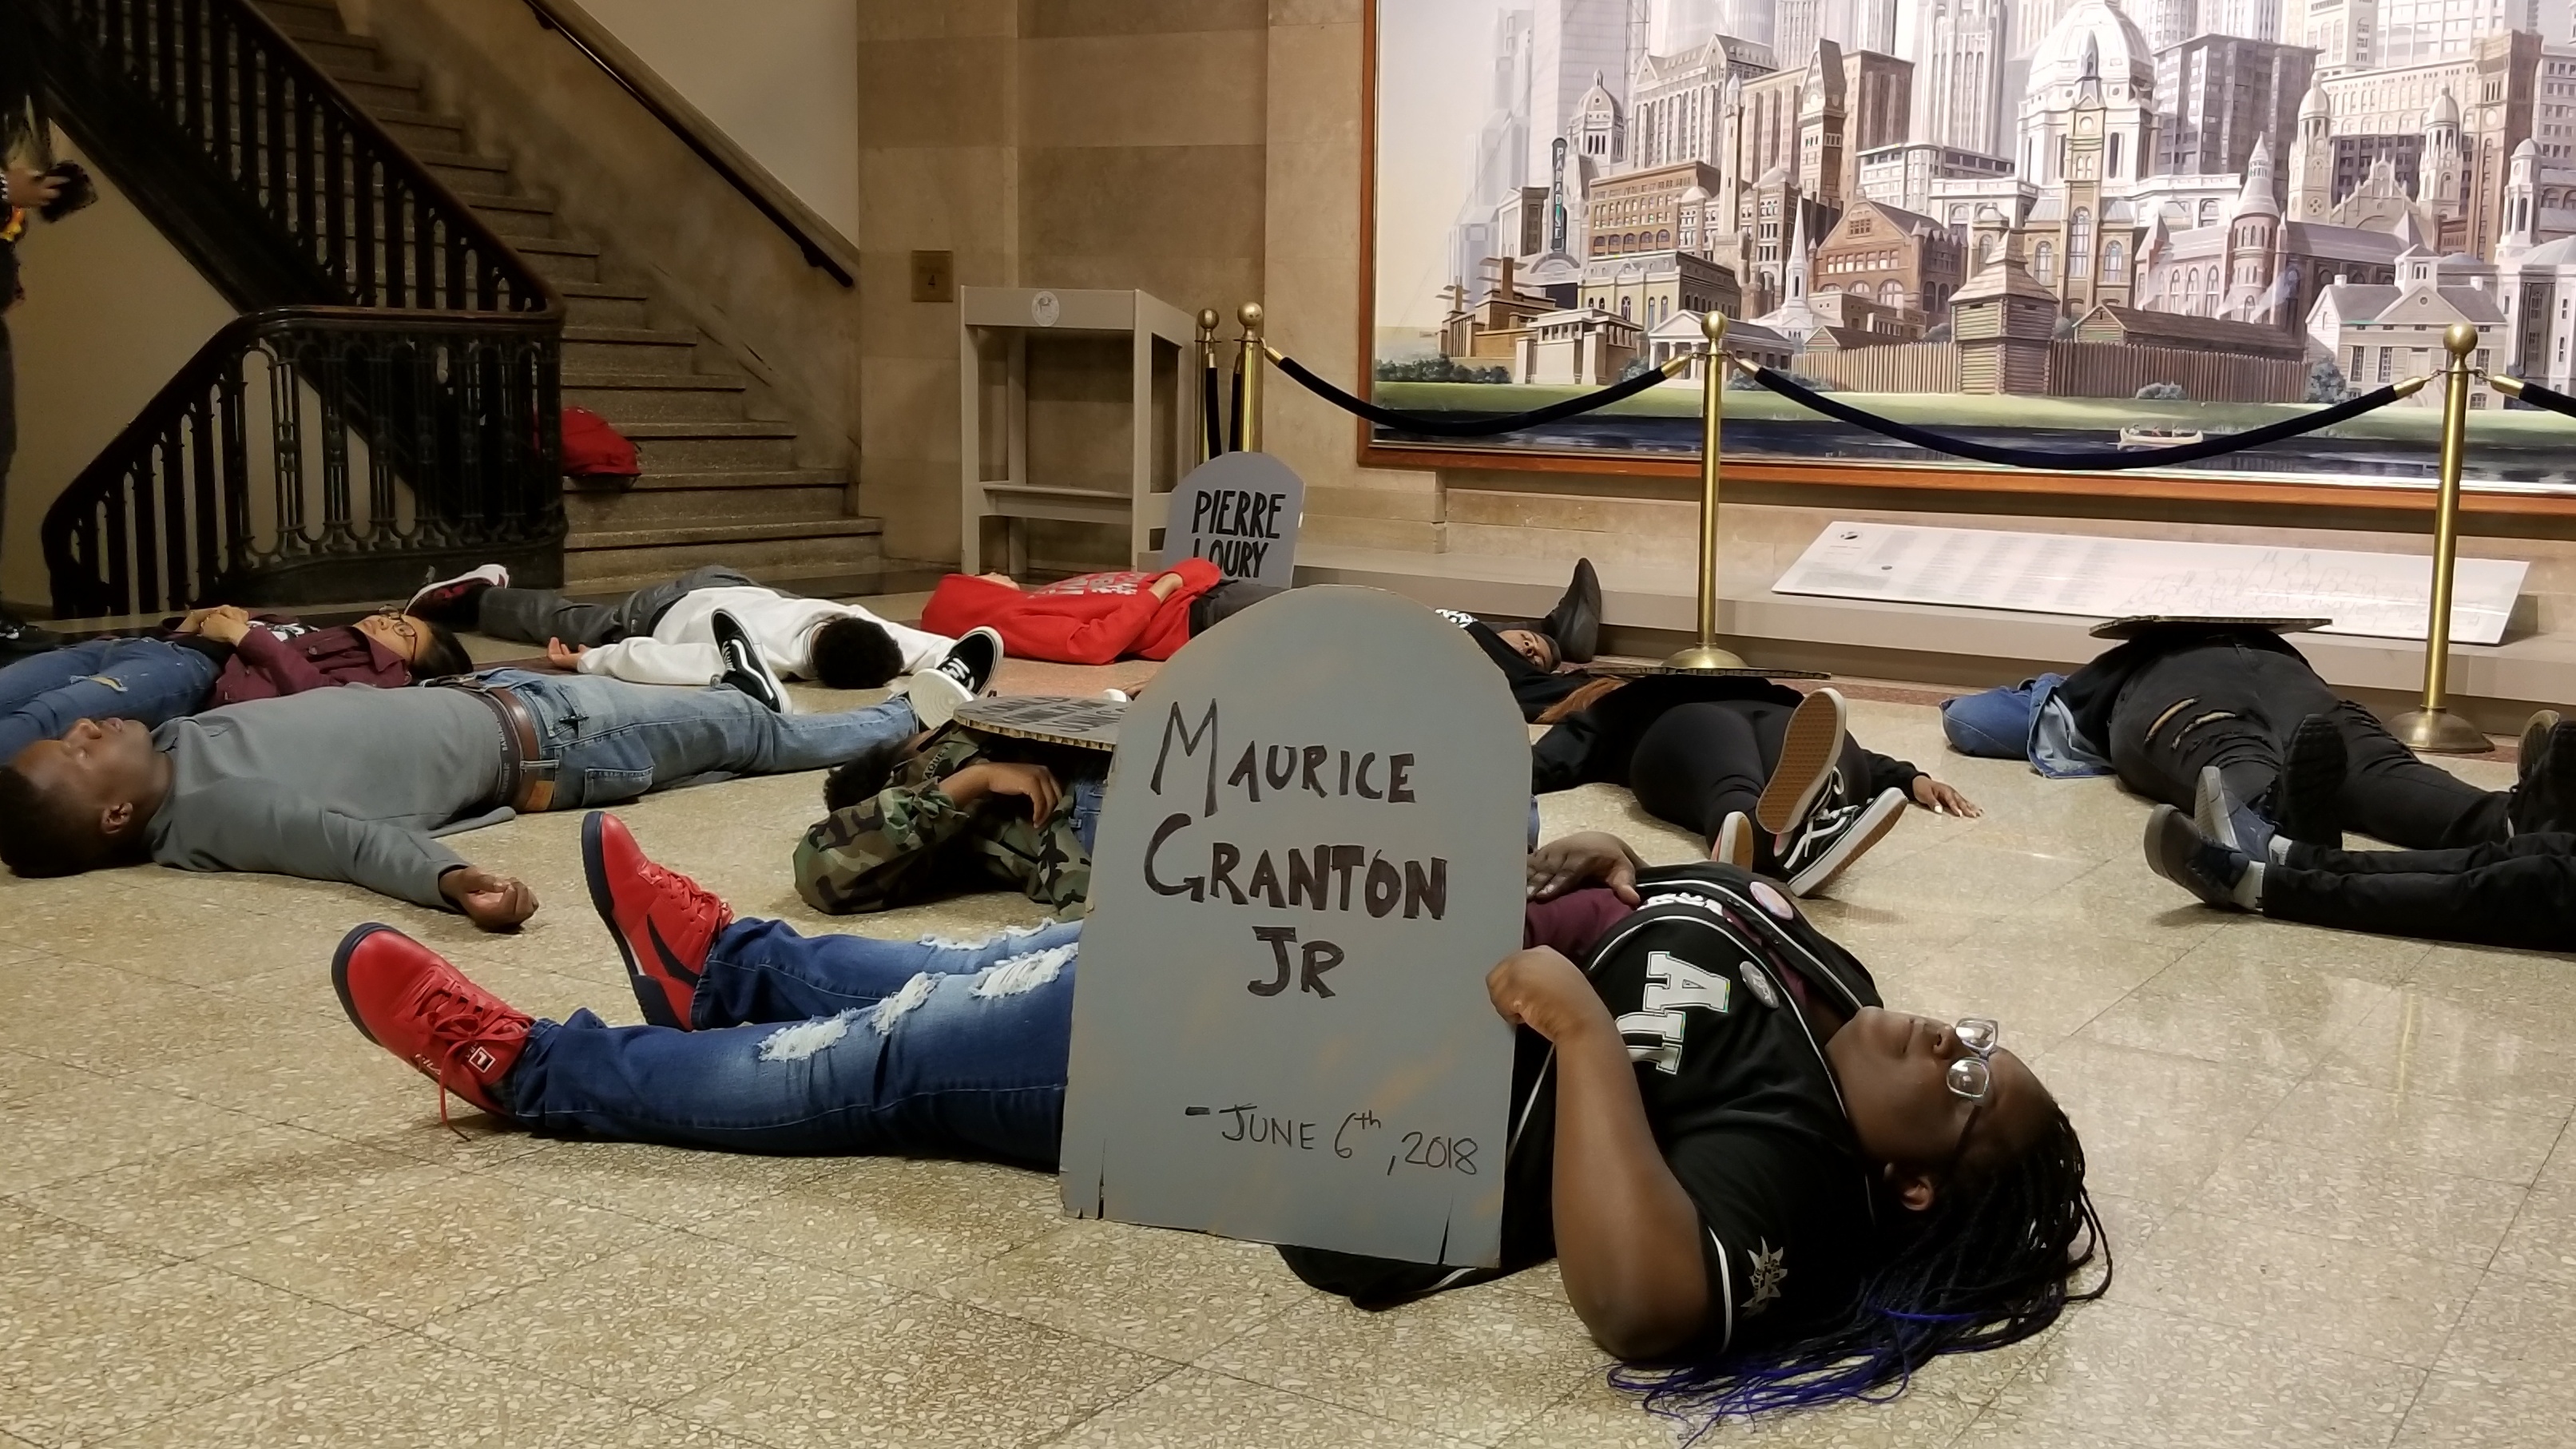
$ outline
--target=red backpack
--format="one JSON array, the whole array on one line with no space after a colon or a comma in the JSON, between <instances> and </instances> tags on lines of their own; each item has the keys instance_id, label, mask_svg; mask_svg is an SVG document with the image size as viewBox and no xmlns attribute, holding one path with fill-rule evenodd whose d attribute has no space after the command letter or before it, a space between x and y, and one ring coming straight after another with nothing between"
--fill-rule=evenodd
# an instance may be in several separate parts
<instances>
[{"instance_id":1,"label":"red backpack","mask_svg":"<svg viewBox=\"0 0 2576 1449\"><path fill-rule=\"evenodd\" d=\"M641 474L638 451L633 443L615 431L609 423L591 410L569 405L561 411L562 471L566 477L583 478L631 479Z\"/></svg>"}]
</instances>

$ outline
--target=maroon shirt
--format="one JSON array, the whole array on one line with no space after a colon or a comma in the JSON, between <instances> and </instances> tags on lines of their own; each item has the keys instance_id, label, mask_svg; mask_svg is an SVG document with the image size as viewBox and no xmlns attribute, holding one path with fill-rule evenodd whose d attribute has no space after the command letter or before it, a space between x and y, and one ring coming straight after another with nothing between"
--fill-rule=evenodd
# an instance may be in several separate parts
<instances>
[{"instance_id":1,"label":"maroon shirt","mask_svg":"<svg viewBox=\"0 0 2576 1449\"><path fill-rule=\"evenodd\" d=\"M284 620L264 618L247 631L224 664L206 702L208 708L350 684L391 689L409 684L412 676L405 662L352 626L313 629Z\"/></svg>"}]
</instances>

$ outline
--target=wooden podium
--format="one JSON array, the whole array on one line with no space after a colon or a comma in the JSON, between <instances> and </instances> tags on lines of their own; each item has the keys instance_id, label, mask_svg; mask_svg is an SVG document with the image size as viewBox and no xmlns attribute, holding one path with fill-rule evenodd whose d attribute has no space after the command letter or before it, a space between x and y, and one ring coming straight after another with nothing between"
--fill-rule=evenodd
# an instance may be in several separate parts
<instances>
[{"instance_id":1,"label":"wooden podium","mask_svg":"<svg viewBox=\"0 0 2576 1449\"><path fill-rule=\"evenodd\" d=\"M1006 520L1006 570L1017 576L1027 568L1027 519L1121 526L1129 532L1125 555L1134 567L1155 556L1169 493L1192 459L1191 430L1199 426L1197 391L1188 364L1196 333L1194 321L1178 309L1141 291L961 287L961 571L985 572L985 519ZM1115 446L1122 412L1126 447Z\"/></svg>"}]
</instances>

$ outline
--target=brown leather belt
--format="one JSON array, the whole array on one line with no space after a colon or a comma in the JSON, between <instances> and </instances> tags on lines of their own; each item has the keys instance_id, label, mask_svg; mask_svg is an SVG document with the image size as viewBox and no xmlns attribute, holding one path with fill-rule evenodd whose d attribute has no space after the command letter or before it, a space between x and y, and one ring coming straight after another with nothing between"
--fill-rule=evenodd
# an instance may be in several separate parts
<instances>
[{"instance_id":1,"label":"brown leather belt","mask_svg":"<svg viewBox=\"0 0 2576 1449\"><path fill-rule=\"evenodd\" d=\"M522 815L550 810L555 788L553 763L544 759L535 719L525 702L508 687L462 679L442 682L474 694L492 708L499 722L504 748L503 801Z\"/></svg>"}]
</instances>

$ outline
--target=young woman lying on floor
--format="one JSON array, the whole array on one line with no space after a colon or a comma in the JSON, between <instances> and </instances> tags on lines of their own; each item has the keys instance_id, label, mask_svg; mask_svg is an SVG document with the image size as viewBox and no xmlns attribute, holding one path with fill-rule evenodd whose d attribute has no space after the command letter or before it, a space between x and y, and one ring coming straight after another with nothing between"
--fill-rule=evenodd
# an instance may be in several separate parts
<instances>
[{"instance_id":1,"label":"young woman lying on floor","mask_svg":"<svg viewBox=\"0 0 2576 1449\"><path fill-rule=\"evenodd\" d=\"M1937 1354L1993 1348L2031 1336L2108 1284L2108 1259L2074 1127L1990 1019L1946 1024L1884 1010L1862 965L1816 930L1778 889L1722 863L1647 871L1615 837L1587 833L1533 852L1524 948L1496 965L1486 980L1494 1009L1519 1029L1504 1215L1505 1273L1557 1257L1576 1313L1655 1407L1724 1415L1881 1393ZM360 926L338 948L333 973L345 1010L366 1036L479 1108L529 1131L754 1153L962 1155L1050 1170L1057 1163L1081 926L1068 922L971 948L796 933L779 921L735 920L725 902L645 857L619 821L592 813L583 845L591 896L621 953L649 1026L611 1027L585 1009L560 1024L513 1011L426 947L382 925ZM1497 1274L1283 1248L1301 1278L1371 1308ZM2069 1283L2099 1252L2103 1283L2079 1293Z\"/></svg>"}]
</instances>

